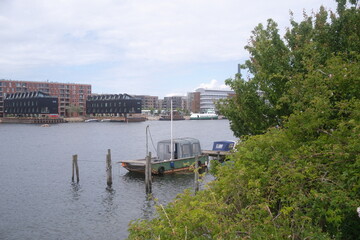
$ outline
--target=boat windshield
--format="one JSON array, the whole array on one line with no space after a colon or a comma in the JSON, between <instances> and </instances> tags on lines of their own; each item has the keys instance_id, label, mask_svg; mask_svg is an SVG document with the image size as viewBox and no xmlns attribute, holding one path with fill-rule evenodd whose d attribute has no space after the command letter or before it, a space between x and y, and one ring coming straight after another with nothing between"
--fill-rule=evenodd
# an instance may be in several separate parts
<instances>
[{"instance_id":1,"label":"boat windshield","mask_svg":"<svg viewBox=\"0 0 360 240\"><path fill-rule=\"evenodd\" d=\"M181 139L174 139L173 141L174 147L173 145L174 153L173 159L185 158L189 157L193 157L197 155L201 155L201 149L199 141L197 139L189 138L185 138ZM171 141L169 140L163 140L165 141L160 141L157 148L158 152L158 158L161 160L167 160L171 159Z\"/></svg>"}]
</instances>

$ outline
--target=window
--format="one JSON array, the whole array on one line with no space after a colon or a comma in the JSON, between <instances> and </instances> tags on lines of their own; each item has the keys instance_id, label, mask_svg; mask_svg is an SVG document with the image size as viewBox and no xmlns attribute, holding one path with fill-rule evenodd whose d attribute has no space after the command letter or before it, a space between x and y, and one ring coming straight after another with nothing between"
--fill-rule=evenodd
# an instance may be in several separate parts
<instances>
[{"instance_id":1,"label":"window","mask_svg":"<svg viewBox=\"0 0 360 240\"><path fill-rule=\"evenodd\" d=\"M183 157L190 157L191 155L191 149L190 144L186 144L182 145L182 153Z\"/></svg>"},{"instance_id":2,"label":"window","mask_svg":"<svg viewBox=\"0 0 360 240\"><path fill-rule=\"evenodd\" d=\"M223 148L223 144L217 143L219 144L216 144L215 148L218 149L222 149Z\"/></svg>"},{"instance_id":3,"label":"window","mask_svg":"<svg viewBox=\"0 0 360 240\"><path fill-rule=\"evenodd\" d=\"M198 143L194 143L193 146L193 155L200 155L201 154L200 145Z\"/></svg>"}]
</instances>

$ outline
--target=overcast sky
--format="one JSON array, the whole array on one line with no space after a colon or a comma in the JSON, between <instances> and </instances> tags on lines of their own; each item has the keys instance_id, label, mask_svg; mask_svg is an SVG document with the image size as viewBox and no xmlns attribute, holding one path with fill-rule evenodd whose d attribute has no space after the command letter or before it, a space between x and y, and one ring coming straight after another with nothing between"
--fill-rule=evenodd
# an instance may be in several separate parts
<instances>
[{"instance_id":1,"label":"overcast sky","mask_svg":"<svg viewBox=\"0 0 360 240\"><path fill-rule=\"evenodd\" d=\"M153 95L162 97L174 94L183 95L200 87L224 88L224 80L235 75L237 68L237 64L242 63L248 58L248 54L244 49L254 27L260 23L265 23L268 18L274 18L283 34L289 23L289 10L293 12L296 20L301 20L304 10L309 14L323 5L328 9L336 10L335 1L330 0L217 0L32 0L0 0L0 79L81 83L91 84L93 93L120 93Z\"/></svg>"}]
</instances>

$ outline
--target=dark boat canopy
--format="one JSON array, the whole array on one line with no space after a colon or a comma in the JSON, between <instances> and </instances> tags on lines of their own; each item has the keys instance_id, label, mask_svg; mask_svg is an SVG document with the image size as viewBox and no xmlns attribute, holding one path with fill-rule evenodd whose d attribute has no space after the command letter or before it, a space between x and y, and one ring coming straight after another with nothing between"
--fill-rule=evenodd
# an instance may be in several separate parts
<instances>
[{"instance_id":1,"label":"dark boat canopy","mask_svg":"<svg viewBox=\"0 0 360 240\"><path fill-rule=\"evenodd\" d=\"M235 142L233 141L217 141L213 143L213 149L211 150L216 151L229 151L233 149L235 144Z\"/></svg>"},{"instance_id":2,"label":"dark boat canopy","mask_svg":"<svg viewBox=\"0 0 360 240\"><path fill-rule=\"evenodd\" d=\"M172 159L177 159L191 157L200 156L201 154L201 148L199 140L192 138L175 138L177 139L173 139L173 151L174 155ZM158 156L159 160L170 160L171 158L171 140L164 140L159 142L158 143L157 149L158 153Z\"/></svg>"}]
</instances>

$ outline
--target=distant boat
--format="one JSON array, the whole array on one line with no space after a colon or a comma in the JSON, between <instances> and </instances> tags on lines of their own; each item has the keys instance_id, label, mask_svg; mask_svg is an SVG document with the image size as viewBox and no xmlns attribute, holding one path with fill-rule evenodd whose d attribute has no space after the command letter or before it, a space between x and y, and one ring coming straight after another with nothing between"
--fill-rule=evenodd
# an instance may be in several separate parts
<instances>
[{"instance_id":1,"label":"distant boat","mask_svg":"<svg viewBox=\"0 0 360 240\"><path fill-rule=\"evenodd\" d=\"M97 119L86 119L85 122L99 122L99 120Z\"/></svg>"},{"instance_id":2,"label":"distant boat","mask_svg":"<svg viewBox=\"0 0 360 240\"><path fill-rule=\"evenodd\" d=\"M125 122L142 122L147 120L147 118L145 116L141 115L137 115L133 114L135 115L130 115L125 117Z\"/></svg>"},{"instance_id":3,"label":"distant boat","mask_svg":"<svg viewBox=\"0 0 360 240\"><path fill-rule=\"evenodd\" d=\"M218 119L218 115L216 114L214 110L208 110L207 113L192 113L190 117L190 120L211 120Z\"/></svg>"},{"instance_id":4,"label":"distant boat","mask_svg":"<svg viewBox=\"0 0 360 240\"><path fill-rule=\"evenodd\" d=\"M173 111L173 115L171 117L171 114L170 113L166 114L160 116L159 120L172 121L170 120L185 120L184 116L177 111ZM170 118L172 117L172 119Z\"/></svg>"}]
</instances>

